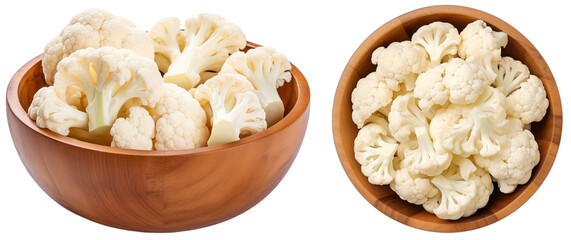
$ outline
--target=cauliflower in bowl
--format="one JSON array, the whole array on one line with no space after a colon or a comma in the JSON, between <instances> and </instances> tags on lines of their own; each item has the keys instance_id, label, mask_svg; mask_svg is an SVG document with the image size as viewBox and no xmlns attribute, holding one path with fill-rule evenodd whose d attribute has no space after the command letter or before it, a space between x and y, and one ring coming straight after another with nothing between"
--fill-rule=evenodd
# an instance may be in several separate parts
<instances>
[{"instance_id":1,"label":"cauliflower in bowl","mask_svg":"<svg viewBox=\"0 0 571 240\"><path fill-rule=\"evenodd\" d=\"M508 43L507 34L495 31L481 19L468 24L460 33L451 23L435 22L422 26L412 35L411 39L378 47L372 54L371 64L377 65L375 70L359 80L351 96L353 121L359 130L354 142L355 158L371 184L388 185L402 199L410 203L423 206L425 210L442 219L453 220L472 215L487 204L496 184L501 193L508 194L529 180L533 169L540 161L539 147L529 128L529 123L541 121L546 113L549 103L541 80L530 72L525 64L501 53Z\"/></svg>"}]
</instances>

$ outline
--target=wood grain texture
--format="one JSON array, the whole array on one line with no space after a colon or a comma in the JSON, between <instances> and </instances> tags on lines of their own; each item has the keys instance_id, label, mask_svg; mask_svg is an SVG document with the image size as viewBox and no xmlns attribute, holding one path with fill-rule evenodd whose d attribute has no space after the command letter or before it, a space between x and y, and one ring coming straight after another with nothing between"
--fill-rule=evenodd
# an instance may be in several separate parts
<instances>
[{"instance_id":1,"label":"wood grain texture","mask_svg":"<svg viewBox=\"0 0 571 240\"><path fill-rule=\"evenodd\" d=\"M113 227L131 230L153 232L168 232L194 229L218 223L239 215L255 205L271 192L290 168L301 145L308 122L310 93L308 84L299 70L292 65L292 81L279 89L279 93L284 102L286 115L282 120L267 130L232 143L190 150L170 151L143 151L119 149L84 142L59 135L48 130L38 128L26 113L36 90L45 85L41 67L41 54L23 66L10 81L7 91L7 113L10 130L15 147L25 167L36 182L50 197L67 209L90 220ZM259 46L249 42L249 48Z\"/></svg>"},{"instance_id":2,"label":"wood grain texture","mask_svg":"<svg viewBox=\"0 0 571 240\"><path fill-rule=\"evenodd\" d=\"M399 222L416 228L433 231L448 232L463 231L482 227L497 221L512 213L532 196L545 179L553 164L560 142L562 126L562 110L560 96L553 76L545 61L535 47L520 33L507 23L496 17L481 11L469 8L457 6L434 6L416 10L400 16L383 25L369 36L359 47L349 61L341 77L336 91L333 110L333 133L336 147L339 158L346 173L354 185L363 196L367 200L380 211ZM530 71L541 79L545 87L550 104L546 115L542 121L532 124L532 130L537 140L541 154L540 162L533 171L532 177L526 185L520 186L511 194L502 194L496 188L489 201L487 206L480 210L473 216L455 221L442 220L427 212L420 206L414 205L402 200L387 186L371 185L361 172L360 167L354 156L354 140L357 134L358 130L351 117L351 94L358 80L376 69L371 62L371 53L380 46L388 46L391 42L409 40L414 32L423 25L436 21L444 21L452 24L461 30L469 23L481 18L496 31L503 31L509 35L509 41L507 47L501 51L503 56L510 56L521 61L529 67Z\"/></svg>"}]
</instances>

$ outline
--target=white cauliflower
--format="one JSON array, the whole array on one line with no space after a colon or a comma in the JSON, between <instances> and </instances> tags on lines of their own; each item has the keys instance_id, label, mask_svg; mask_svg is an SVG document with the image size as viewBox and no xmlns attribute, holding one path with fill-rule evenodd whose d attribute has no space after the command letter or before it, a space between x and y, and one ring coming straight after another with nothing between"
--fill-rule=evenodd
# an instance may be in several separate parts
<instances>
[{"instance_id":1,"label":"white cauliflower","mask_svg":"<svg viewBox=\"0 0 571 240\"><path fill-rule=\"evenodd\" d=\"M219 72L225 60L233 53L238 51L246 46L246 38L239 27L219 16L214 14L201 14L194 18L188 18L185 23L185 27L184 31L177 31L180 27L180 22L174 18L169 18L161 20L152 28L149 34L153 40L156 51L157 63L164 72L164 81L170 83L174 83L188 90L205 81Z\"/></svg>"},{"instance_id":2,"label":"white cauliflower","mask_svg":"<svg viewBox=\"0 0 571 240\"><path fill-rule=\"evenodd\" d=\"M491 27L487 26L485 22L481 20L476 20L465 27L460 33L461 40L460 44L458 48L458 54L461 58L466 59L473 55L484 54L491 54L494 50L499 50L507 45L508 41L508 37L506 33L493 31Z\"/></svg>"},{"instance_id":3,"label":"white cauliflower","mask_svg":"<svg viewBox=\"0 0 571 240\"><path fill-rule=\"evenodd\" d=\"M493 84L494 88L495 87L508 97L512 92L513 92L520 87L520 84L526 81L530 76L530 72L527 66L521 62L514 59L510 57L504 57L499 60L496 70L495 71L497 76Z\"/></svg>"},{"instance_id":4,"label":"white cauliflower","mask_svg":"<svg viewBox=\"0 0 571 240\"><path fill-rule=\"evenodd\" d=\"M527 81L520 83L519 89L516 90L507 97L507 114L511 117L519 118L526 124L536 121L541 121L546 113L549 104L544 87L540 79L533 75L531 75Z\"/></svg>"},{"instance_id":5,"label":"white cauliflower","mask_svg":"<svg viewBox=\"0 0 571 240\"><path fill-rule=\"evenodd\" d=\"M528 130L523 129L524 125L521 120L514 118L509 118L509 129L507 135L508 139L497 154L488 157L484 157L479 155L475 155L474 159L477 164L489 172L498 184L500 191L504 193L512 193L518 185L527 183L531 176L532 170L540 162L540 153L538 149L538 145L532 133Z\"/></svg>"},{"instance_id":6,"label":"white cauliflower","mask_svg":"<svg viewBox=\"0 0 571 240\"><path fill-rule=\"evenodd\" d=\"M429 127L428 121L426 117L416 104L415 99L412 93L408 93L408 94L396 97L391 106L390 114L389 112L388 116L389 128L392 135L396 140L400 142L404 142L410 139L414 136L414 129L417 127Z\"/></svg>"},{"instance_id":7,"label":"white cauliflower","mask_svg":"<svg viewBox=\"0 0 571 240\"><path fill-rule=\"evenodd\" d=\"M268 127L272 126L284 117L284 106L276 88L282 87L285 82L290 82L292 77L291 72L291 64L284 55L269 47L259 47L245 52L234 52L224 63L219 73L236 73L244 76L252 83L255 92L266 114L266 120Z\"/></svg>"},{"instance_id":8,"label":"white cauliflower","mask_svg":"<svg viewBox=\"0 0 571 240\"><path fill-rule=\"evenodd\" d=\"M129 114L127 118L118 118L110 129L110 134L113 138L111 143L111 147L115 147L127 149L148 150L153 150L153 139L155 136L155 122L149 113L145 108L138 106L134 106L128 109Z\"/></svg>"},{"instance_id":9,"label":"white cauliflower","mask_svg":"<svg viewBox=\"0 0 571 240\"><path fill-rule=\"evenodd\" d=\"M463 60L459 58L455 58L446 64L445 74L442 81L445 87L450 90L449 97L449 101L454 104L469 104L475 102L478 98L487 88L491 84L493 80L487 73L486 71L476 65Z\"/></svg>"},{"instance_id":10,"label":"white cauliflower","mask_svg":"<svg viewBox=\"0 0 571 240\"><path fill-rule=\"evenodd\" d=\"M73 17L69 23L61 31L59 35L54 38L45 46L42 61L43 72L47 85L53 85L55 75L58 63L64 58L78 50L88 48L97 48L105 46L130 49L141 55L152 59L154 51L152 41L144 31L139 29L127 19L113 15L105 10L97 9L87 9Z\"/></svg>"},{"instance_id":11,"label":"white cauliflower","mask_svg":"<svg viewBox=\"0 0 571 240\"><path fill-rule=\"evenodd\" d=\"M369 123L359 130L357 137L355 138L354 145L355 158L361 166L361 171L368 179L370 183L379 185L391 183L395 175L395 171L393 163L398 146L398 144L390 135L387 128L388 124L385 119L380 118L373 122Z\"/></svg>"},{"instance_id":12,"label":"white cauliflower","mask_svg":"<svg viewBox=\"0 0 571 240\"><path fill-rule=\"evenodd\" d=\"M390 184L391 189L397 193L400 198L409 202L417 205L425 203L429 199L435 197L438 193L438 189L433 185L428 177L424 175L420 174L412 174L405 168L401 168L396 171L394 179Z\"/></svg>"},{"instance_id":13,"label":"white cauliflower","mask_svg":"<svg viewBox=\"0 0 571 240\"><path fill-rule=\"evenodd\" d=\"M225 73L227 74L220 74L208 80L196 89L194 96L199 102L207 114L211 128L211 135L207 142L208 146L212 146L235 141L247 136L260 132L266 128L265 113L255 93L253 92L254 88L250 82L242 75Z\"/></svg>"},{"instance_id":14,"label":"white cauliflower","mask_svg":"<svg viewBox=\"0 0 571 240\"><path fill-rule=\"evenodd\" d=\"M192 149L205 146L209 137L209 130L207 126L207 117L205 112L197 100L195 100L189 92L175 84L165 82L163 96L158 102L154 110L155 114L153 116L156 120L155 150L175 150Z\"/></svg>"},{"instance_id":15,"label":"white cauliflower","mask_svg":"<svg viewBox=\"0 0 571 240\"><path fill-rule=\"evenodd\" d=\"M424 112L429 111L433 106L438 105L442 106L446 104L450 95L450 91L443 82L443 77L444 79L447 64L445 63L434 67L419 75L416 81L416 86L413 92L414 93L414 97L418 99L418 105L420 109Z\"/></svg>"},{"instance_id":16,"label":"white cauliflower","mask_svg":"<svg viewBox=\"0 0 571 240\"><path fill-rule=\"evenodd\" d=\"M34 95L32 102L28 109L28 113L31 119L35 121L37 126L41 128L46 128L59 134L66 136L70 133L70 128L75 128L88 129L88 117L86 113L69 104L64 100L59 98L53 86L40 88Z\"/></svg>"},{"instance_id":17,"label":"white cauliflower","mask_svg":"<svg viewBox=\"0 0 571 240\"><path fill-rule=\"evenodd\" d=\"M400 167L406 167L409 172L413 174L423 174L429 176L434 176L439 174L443 171L448 168L452 159L452 155L439 144L439 142L433 142L427 131L427 127L414 127L416 138L403 142L401 142L399 149L399 157L401 160Z\"/></svg>"},{"instance_id":18,"label":"white cauliflower","mask_svg":"<svg viewBox=\"0 0 571 240\"><path fill-rule=\"evenodd\" d=\"M376 112L382 108L390 105L393 100L393 92L388 87L385 81L381 80L376 73L369 73L366 77L359 80L356 87L353 91L351 96L352 108L352 117L353 121L357 126L358 128L362 128L367 120L369 118Z\"/></svg>"},{"instance_id":19,"label":"white cauliflower","mask_svg":"<svg viewBox=\"0 0 571 240\"><path fill-rule=\"evenodd\" d=\"M401 83L404 83L406 90L409 91L414 88L414 83L418 75L426 70L430 66L429 57L426 51L421 46L413 44L411 41L404 41L402 42L393 42L387 47L378 47L372 54L372 63L377 65L376 72L379 76L385 80L389 88L394 91L399 91Z\"/></svg>"},{"instance_id":20,"label":"white cauliflower","mask_svg":"<svg viewBox=\"0 0 571 240\"><path fill-rule=\"evenodd\" d=\"M430 60L432 67L439 65L445 57L455 57L457 53L458 47L461 41L461 39L457 29L452 24L444 22L433 22L419 28L413 35L411 39L412 43L420 45L426 50L430 57Z\"/></svg>"}]
</instances>

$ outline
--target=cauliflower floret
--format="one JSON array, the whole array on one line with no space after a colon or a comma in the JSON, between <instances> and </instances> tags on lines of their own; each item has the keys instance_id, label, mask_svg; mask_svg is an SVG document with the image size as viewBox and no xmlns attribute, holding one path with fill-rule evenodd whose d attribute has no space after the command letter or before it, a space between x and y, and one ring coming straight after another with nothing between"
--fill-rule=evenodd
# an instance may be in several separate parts
<instances>
[{"instance_id":1,"label":"cauliflower floret","mask_svg":"<svg viewBox=\"0 0 571 240\"><path fill-rule=\"evenodd\" d=\"M445 105L448 101L449 96L450 92L443 82L443 79L445 75L446 65L448 64L443 64L436 66L419 75L416 81L416 86L414 90L414 97L418 99L418 105L420 109L424 112L428 111L435 105Z\"/></svg>"},{"instance_id":2,"label":"cauliflower floret","mask_svg":"<svg viewBox=\"0 0 571 240\"><path fill-rule=\"evenodd\" d=\"M514 59L510 57L504 57L499 60L497 68L495 70L497 76L493 84L497 89L507 96L508 96L514 91L519 88L521 83L525 82L530 76L530 72L527 66L521 62Z\"/></svg>"},{"instance_id":3,"label":"cauliflower floret","mask_svg":"<svg viewBox=\"0 0 571 240\"><path fill-rule=\"evenodd\" d=\"M73 106L69 105L66 101L59 98L53 86L41 88L35 93L31 104L28 109L28 113L31 119L35 121L38 127L42 128L46 128L59 134L66 136L70 133L70 128L75 128L88 129L88 117L86 113L77 109Z\"/></svg>"},{"instance_id":4,"label":"cauliflower floret","mask_svg":"<svg viewBox=\"0 0 571 240\"><path fill-rule=\"evenodd\" d=\"M448 63L446 65L445 75L443 79L444 86L450 91L449 96L449 101L454 104L469 104L475 102L478 98L486 89L490 85L493 80L484 70L476 65L463 60L459 58L455 58Z\"/></svg>"},{"instance_id":5,"label":"cauliflower floret","mask_svg":"<svg viewBox=\"0 0 571 240\"><path fill-rule=\"evenodd\" d=\"M197 100L193 98L189 92L175 84L165 82L163 96L158 102L154 110L155 112L154 118L156 119L156 127L155 150L176 150L191 149L205 146L209 136L209 130L207 126L207 117L205 112L200 105Z\"/></svg>"},{"instance_id":6,"label":"cauliflower floret","mask_svg":"<svg viewBox=\"0 0 571 240\"><path fill-rule=\"evenodd\" d=\"M259 47L245 52L238 52L234 53L225 61L219 73L236 73L244 76L252 83L255 92L266 114L266 119L268 127L272 126L283 118L284 112L284 106L276 88L282 87L285 82L290 82L292 77L291 72L291 64L284 55L269 47Z\"/></svg>"},{"instance_id":7,"label":"cauliflower floret","mask_svg":"<svg viewBox=\"0 0 571 240\"><path fill-rule=\"evenodd\" d=\"M361 171L368 179L370 183L379 185L384 184L388 184L393 180L395 173L393 162L399 144L390 136L387 129L388 125L385 119L380 118L373 122L369 123L359 130L357 137L355 138L354 145L355 158L361 165Z\"/></svg>"},{"instance_id":8,"label":"cauliflower floret","mask_svg":"<svg viewBox=\"0 0 571 240\"><path fill-rule=\"evenodd\" d=\"M481 53L488 54L492 53L494 51L506 46L508 42L508 37L506 33L493 31L484 21L480 20L476 20L465 27L460 34L461 40L460 44L458 48L458 54L461 58L466 59L471 56L476 55Z\"/></svg>"},{"instance_id":9,"label":"cauliflower floret","mask_svg":"<svg viewBox=\"0 0 571 240\"><path fill-rule=\"evenodd\" d=\"M266 129L267 125L265 118L265 113L254 91L254 87L243 75L226 73L213 77L198 87L194 93L195 98L197 99L207 114L211 128L211 135L207 142L208 146L212 146L239 140L240 138L254 134Z\"/></svg>"},{"instance_id":10,"label":"cauliflower floret","mask_svg":"<svg viewBox=\"0 0 571 240\"><path fill-rule=\"evenodd\" d=\"M434 140L439 142L445 149L455 154L473 154L478 153L485 156L490 156L498 152L502 143L506 141L506 133L508 126L505 110L506 102L505 96L496 89L489 87L475 103L468 105L451 105L446 109L439 110L431 121L430 125L430 133Z\"/></svg>"},{"instance_id":11,"label":"cauliflower floret","mask_svg":"<svg viewBox=\"0 0 571 240\"><path fill-rule=\"evenodd\" d=\"M413 35L411 39L412 43L422 45L429 55L432 68L442 63L443 58L450 56L456 56L458 47L460 43L461 39L457 29L452 24L443 22L433 22L419 28Z\"/></svg>"},{"instance_id":12,"label":"cauliflower floret","mask_svg":"<svg viewBox=\"0 0 571 240\"><path fill-rule=\"evenodd\" d=\"M87 9L73 17L69 23L61 30L60 34L51 40L44 48L44 55L42 61L43 71L47 85L53 85L55 75L58 63L64 58L78 50L88 48L98 48L104 46L108 46L118 48L124 48L132 50L141 55L152 59L154 52L152 41L146 33L138 28L127 19L113 15L105 10L97 9Z\"/></svg>"},{"instance_id":13,"label":"cauliflower floret","mask_svg":"<svg viewBox=\"0 0 571 240\"><path fill-rule=\"evenodd\" d=\"M452 159L452 155L439 144L439 142L433 142L428 133L426 127L417 127L413 129L417 138L402 142L399 148L399 158L402 159L400 165L407 168L410 173L415 174L423 174L429 176L434 176L439 174L443 171L448 168Z\"/></svg>"},{"instance_id":14,"label":"cauliflower floret","mask_svg":"<svg viewBox=\"0 0 571 240\"><path fill-rule=\"evenodd\" d=\"M394 179L390 184L391 189L397 193L400 198L409 202L417 205L425 203L428 199L432 198L438 194L438 191L427 176L420 174L412 174L405 168L401 168L396 171Z\"/></svg>"},{"instance_id":15,"label":"cauliflower floret","mask_svg":"<svg viewBox=\"0 0 571 240\"><path fill-rule=\"evenodd\" d=\"M153 146L153 139L155 136L155 122L149 113L145 108L138 106L134 106L128 109L130 115L126 118L118 118L113 125L110 131L110 135L114 138L111 143L111 147L115 147L127 149L148 150L152 150Z\"/></svg>"},{"instance_id":16,"label":"cauliflower floret","mask_svg":"<svg viewBox=\"0 0 571 240\"><path fill-rule=\"evenodd\" d=\"M541 80L534 75L530 75L528 80L520 84L520 87L507 97L507 114L511 117L520 118L524 124L527 124L536 121L541 121L545 114L549 105L549 102L546 96L546 92L542 83Z\"/></svg>"},{"instance_id":17,"label":"cauliflower floret","mask_svg":"<svg viewBox=\"0 0 571 240\"><path fill-rule=\"evenodd\" d=\"M540 162L540 153L538 149L538 145L532 133L528 130L523 129L524 125L521 120L514 118L509 118L509 129L507 135L508 139L499 152L493 156L485 157L475 154L474 159L477 164L488 171L497 182L501 192L506 193L512 193L518 185L527 183L531 176L532 170Z\"/></svg>"},{"instance_id":18,"label":"cauliflower floret","mask_svg":"<svg viewBox=\"0 0 571 240\"><path fill-rule=\"evenodd\" d=\"M378 47L372 54L372 63L377 65L376 72L379 76L385 80L389 88L394 91L398 91L401 83L404 83L406 90L411 91L414 87L414 83L418 75L426 70L430 66L428 54L422 47L414 44L410 41L405 41L401 42L393 42L387 47Z\"/></svg>"},{"instance_id":19,"label":"cauliflower floret","mask_svg":"<svg viewBox=\"0 0 571 240\"><path fill-rule=\"evenodd\" d=\"M391 106L390 114L389 112L388 116L389 128L392 135L396 140L400 142L404 142L412 138L414 134L414 129L417 127L429 127L428 122L425 116L416 104L415 99L412 93L408 93L408 94L396 97Z\"/></svg>"},{"instance_id":20,"label":"cauliflower floret","mask_svg":"<svg viewBox=\"0 0 571 240\"><path fill-rule=\"evenodd\" d=\"M393 100L393 92L388 87L386 83L379 78L377 74L373 73L369 73L366 77L359 80L356 87L353 91L351 96L352 108L352 117L353 121L357 126L358 128L362 128L369 117L382 108L389 105Z\"/></svg>"},{"instance_id":21,"label":"cauliflower floret","mask_svg":"<svg viewBox=\"0 0 571 240\"><path fill-rule=\"evenodd\" d=\"M181 24L178 20L171 18L161 20L153 27L149 33L154 42L158 59L157 63L164 72L164 81L170 83L175 83L181 87L188 90L205 81L218 73L229 55L242 49L246 46L246 38L239 27L219 16L214 14L201 14L194 18L188 18L185 23L185 31L177 31Z\"/></svg>"}]
</instances>

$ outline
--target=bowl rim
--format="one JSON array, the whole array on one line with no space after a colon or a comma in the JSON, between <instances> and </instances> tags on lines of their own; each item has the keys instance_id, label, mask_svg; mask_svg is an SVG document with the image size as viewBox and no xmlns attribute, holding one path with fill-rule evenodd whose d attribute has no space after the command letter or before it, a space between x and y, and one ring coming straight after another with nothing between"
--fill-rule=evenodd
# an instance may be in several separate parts
<instances>
[{"instance_id":1,"label":"bowl rim","mask_svg":"<svg viewBox=\"0 0 571 240\"><path fill-rule=\"evenodd\" d=\"M227 149L239 147L246 144L260 140L285 129L301 118L308 108L310 103L310 91L308 83L304 76L296 66L290 62L292 68L290 69L293 79L289 82L296 85L291 87L297 88L297 97L294 105L288 114L278 122L269 128L256 134L248 136L237 141L214 146L207 146L193 149L177 150L167 150L163 151L155 150L142 150L124 149L82 141L74 138L58 134L47 129L39 128L34 121L30 119L27 112L20 103L18 92L19 86L23 77L32 67L41 62L43 54L42 53L30 60L21 67L13 76L8 84L6 94L6 110L12 112L20 122L35 132L43 136L67 145L91 151L133 156L176 156L194 154L203 154L221 151ZM258 44L247 41L247 48L256 48L262 46Z\"/></svg>"},{"instance_id":2,"label":"bowl rim","mask_svg":"<svg viewBox=\"0 0 571 240\"><path fill-rule=\"evenodd\" d=\"M537 176L534 182L529 181L526 185L532 185L504 207L490 215L470 221L466 221L467 217L456 221L449 221L454 228L446 228L444 224L410 218L405 214L393 210L368 190L364 183L358 180L355 174L363 174L359 171L355 173L349 161L355 161L354 156L347 158L349 149L344 149L340 133L335 129L342 129L341 117L344 113L340 109L341 102L347 99L341 99L342 91L349 88L354 72L352 63L367 55L364 48L374 42L376 37L380 36L382 32L400 25L402 19L407 19L411 17L420 17L416 14L423 13L422 16L441 14L442 15L466 15L488 21L492 20L503 29L509 29L513 34L509 37L517 36L529 50L534 50L532 55L537 56L538 61L543 62L548 67L544 70L549 74L548 79L555 83L553 76L546 62L531 42L516 29L503 20L493 15L478 9L457 5L434 5L411 10L388 21L375 30L360 44L351 57L341 75L336 91L332 114L332 126L334 142L339 160L348 178L361 195L374 207L385 215L405 225L419 229L437 232L457 232L471 230L487 226L504 218L518 209L536 192L545 179L552 167L559 146L562 126L562 113L560 96L556 84L550 100L550 108L554 107L553 112L561 114L561 121L554 121L554 128L559 129L554 131L548 152L545 166L541 169L544 176ZM507 207L515 203L516 207ZM558 133L559 137L554 136Z\"/></svg>"}]
</instances>

